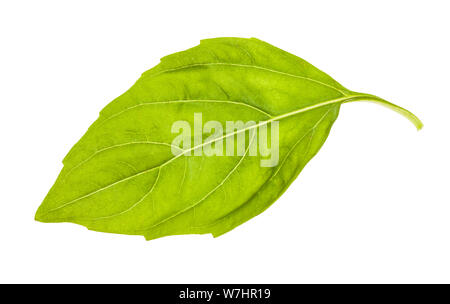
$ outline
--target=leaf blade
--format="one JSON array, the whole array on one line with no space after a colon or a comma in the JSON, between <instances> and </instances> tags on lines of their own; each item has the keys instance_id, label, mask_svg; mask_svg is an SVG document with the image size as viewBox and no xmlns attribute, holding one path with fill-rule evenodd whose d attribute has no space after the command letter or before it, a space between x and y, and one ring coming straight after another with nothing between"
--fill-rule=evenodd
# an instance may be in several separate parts
<instances>
[{"instance_id":1,"label":"leaf blade","mask_svg":"<svg viewBox=\"0 0 450 304\"><path fill-rule=\"evenodd\" d=\"M352 92L344 88L329 76L303 60L257 39L222 38L204 41L197 47L163 58L158 66L144 73L133 87L102 110L98 119L64 159L64 167L57 181L36 213L36 219L45 222L67 221L83 225L92 230L117 233L142 235L149 239L175 234L210 233L217 236L227 232L262 212L278 199L324 143L343 103L364 100L380 103L395 110L409 119L419 128L422 124L412 113L373 95ZM229 138L255 130L259 132L262 127L274 121L280 122L280 163L272 168L263 168L258 164L262 157L191 157L187 154ZM257 121L256 126L240 129L182 151L176 155L171 155L173 135L170 131L171 122L183 120L192 124L194 113L201 112L205 121L213 120L223 124L229 121Z\"/></svg>"}]
</instances>

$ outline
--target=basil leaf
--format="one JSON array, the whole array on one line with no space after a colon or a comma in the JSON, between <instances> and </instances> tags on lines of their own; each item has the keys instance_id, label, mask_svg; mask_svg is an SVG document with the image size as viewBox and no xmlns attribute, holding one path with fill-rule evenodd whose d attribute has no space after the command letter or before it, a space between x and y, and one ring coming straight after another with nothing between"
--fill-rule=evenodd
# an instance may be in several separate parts
<instances>
[{"instance_id":1,"label":"basil leaf","mask_svg":"<svg viewBox=\"0 0 450 304\"><path fill-rule=\"evenodd\" d=\"M318 151L326 139L343 103L358 101L371 101L395 110L410 120L420 129L422 125L418 118L408 111L373 95L349 91L327 75L302 59L257 39L217 38L202 41L199 46L163 58L160 64L146 72L130 89L103 109L98 119L64 159L64 168L36 214L36 220L44 222L74 222L96 231L146 236L147 240L169 235L210 233L218 237L267 209L289 186L307 163ZM186 148L173 143L178 135L172 132L172 125L179 120L191 125L200 112L202 121L214 121L216 130L230 121L256 122L255 125L235 129L211 138L211 131L187 136L193 146ZM262 166L264 155L250 156L250 150L262 144L254 139L262 133L262 127L278 121L278 162L273 166ZM207 155L200 153L224 140L241 152L230 156ZM238 134L245 134L246 145L238 147Z\"/></svg>"}]
</instances>

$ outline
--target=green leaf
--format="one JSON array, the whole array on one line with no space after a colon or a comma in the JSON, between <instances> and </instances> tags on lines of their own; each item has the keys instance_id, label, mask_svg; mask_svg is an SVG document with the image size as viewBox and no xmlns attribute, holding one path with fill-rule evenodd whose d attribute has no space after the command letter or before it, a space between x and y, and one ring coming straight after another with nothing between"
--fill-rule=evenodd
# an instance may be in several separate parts
<instances>
[{"instance_id":1,"label":"green leaf","mask_svg":"<svg viewBox=\"0 0 450 304\"><path fill-rule=\"evenodd\" d=\"M386 106L405 116L420 130L422 123L412 113L373 95L349 91L326 74L299 58L257 39L217 38L202 41L199 46L163 58L160 64L146 72L130 89L103 109L98 119L64 159L64 168L36 214L36 220L44 222L71 222L83 225L92 230L106 232L145 236L150 239L171 235L210 233L218 237L267 209L289 186L308 162L318 151L326 139L343 103L358 101L370 101ZM197 113L201 113L203 122L215 121L224 126L230 121L257 122L255 125L233 130L213 138L208 131L190 135L191 148L172 144L179 134L172 132L172 125L177 121L186 121L192 126ZM261 165L266 156L249 154L254 145L261 148L258 139L263 127L278 121L279 156L273 167ZM242 152L232 156L207 156L200 153L222 142L229 142ZM239 134L245 134L244 147L238 140ZM269 136L275 137L275 129L270 129Z\"/></svg>"}]
</instances>

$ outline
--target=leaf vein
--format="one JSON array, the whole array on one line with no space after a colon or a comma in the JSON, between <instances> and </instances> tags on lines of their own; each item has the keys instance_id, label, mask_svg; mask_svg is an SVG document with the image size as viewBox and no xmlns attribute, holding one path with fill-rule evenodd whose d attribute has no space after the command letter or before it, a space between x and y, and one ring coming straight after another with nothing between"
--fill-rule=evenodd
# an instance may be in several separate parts
<instances>
[{"instance_id":1,"label":"leaf vein","mask_svg":"<svg viewBox=\"0 0 450 304\"><path fill-rule=\"evenodd\" d=\"M245 206L259 191L277 175L292 152L296 147L301 142L306 138L306 136L312 132L314 132L317 127L325 118L328 115L332 108L330 108L318 121L314 126L310 129L300 138L296 142L289 150L285 157L284 157L282 161L275 172L271 175L269 179L260 186L254 195L253 195L241 205L235 209L226 214L212 222L212 223L200 226L192 227L190 228L197 228L197 229L201 228L210 227L219 223L229 216Z\"/></svg>"},{"instance_id":2,"label":"leaf vein","mask_svg":"<svg viewBox=\"0 0 450 304\"><path fill-rule=\"evenodd\" d=\"M169 159L159 166L148 169L135 174L123 179L117 181L109 185L99 189L91 193L64 204L58 207L48 210L47 213L53 212L83 199L107 189L116 185L120 183L149 172L157 168L160 168L166 165L187 153L217 141L240 133L245 132L251 129L257 128L264 125L277 120L281 120L294 115L313 110L327 105L339 103L347 102L354 99L367 97L363 95L357 95L351 96L343 97L326 101L310 106L299 109L295 111L274 117L270 119L248 127L228 133L220 137L213 139L209 141L185 150L181 153L172 158Z\"/></svg>"},{"instance_id":3,"label":"leaf vein","mask_svg":"<svg viewBox=\"0 0 450 304\"><path fill-rule=\"evenodd\" d=\"M153 191L157 184L158 183L161 172L161 168L159 168L157 177L150 190L138 201L134 204L128 208L120 212L107 216L92 218L91 219L87 218L86 220L99 221L97 220L108 219L113 218L124 214L130 211L135 208L147 198Z\"/></svg>"},{"instance_id":4,"label":"leaf vein","mask_svg":"<svg viewBox=\"0 0 450 304\"><path fill-rule=\"evenodd\" d=\"M209 66L227 66L231 67L252 68L262 70L286 76L291 77L302 79L322 85L337 91L344 96L346 95L345 91L334 86L320 81L309 77L297 75L268 68L260 66L254 65L238 64L234 63L218 62L214 62L212 63L202 63L186 65L174 68L161 71L154 74L150 74L144 77L143 79L155 77L163 74L191 68Z\"/></svg>"},{"instance_id":5,"label":"leaf vein","mask_svg":"<svg viewBox=\"0 0 450 304\"><path fill-rule=\"evenodd\" d=\"M175 217L188 211L193 208L195 209L196 205L197 206L218 190L229 178L237 169L242 163L245 158L246 157L255 137L256 133L255 133L250 141L248 146L244 154L236 165L229 172L223 180L214 188L199 200L193 204L164 219L157 223L149 227L142 231L146 231L154 228L166 222Z\"/></svg>"},{"instance_id":6,"label":"leaf vein","mask_svg":"<svg viewBox=\"0 0 450 304\"><path fill-rule=\"evenodd\" d=\"M225 103L238 105L248 107L257 111L265 115L270 118L274 116L258 107L242 102L227 100L212 100L192 99L188 99L184 100L174 100L164 101L148 102L144 102L124 109L119 112L112 115L108 117L100 123L99 127L108 121L112 119L121 115L126 112L136 108L145 106L163 104L186 103L194 103L198 102L203 103Z\"/></svg>"},{"instance_id":7,"label":"leaf vein","mask_svg":"<svg viewBox=\"0 0 450 304\"><path fill-rule=\"evenodd\" d=\"M139 141L135 142L129 142L121 144L114 145L100 149L95 152L90 156L73 167L67 173L64 178L65 181L71 173L78 168L99 154L100 154L109 150L126 146L131 145L147 144L162 145L178 149L182 152L184 151L184 150L177 146L168 143L151 141Z\"/></svg>"}]
</instances>

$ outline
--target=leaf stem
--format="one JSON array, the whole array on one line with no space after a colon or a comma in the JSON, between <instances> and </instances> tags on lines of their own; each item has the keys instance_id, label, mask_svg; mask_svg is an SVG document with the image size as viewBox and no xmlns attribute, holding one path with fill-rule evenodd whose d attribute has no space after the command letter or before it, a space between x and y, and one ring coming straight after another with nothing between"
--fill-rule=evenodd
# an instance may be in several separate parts
<instances>
[{"instance_id":1,"label":"leaf stem","mask_svg":"<svg viewBox=\"0 0 450 304\"><path fill-rule=\"evenodd\" d=\"M418 131L423 128L423 124L420 119L411 112L386 100L372 94L358 93L355 92L354 94L357 95L357 98L351 98L343 102L344 103L360 101L366 101L375 103L381 105L390 109L400 114L406 118L412 123L414 124Z\"/></svg>"}]
</instances>

